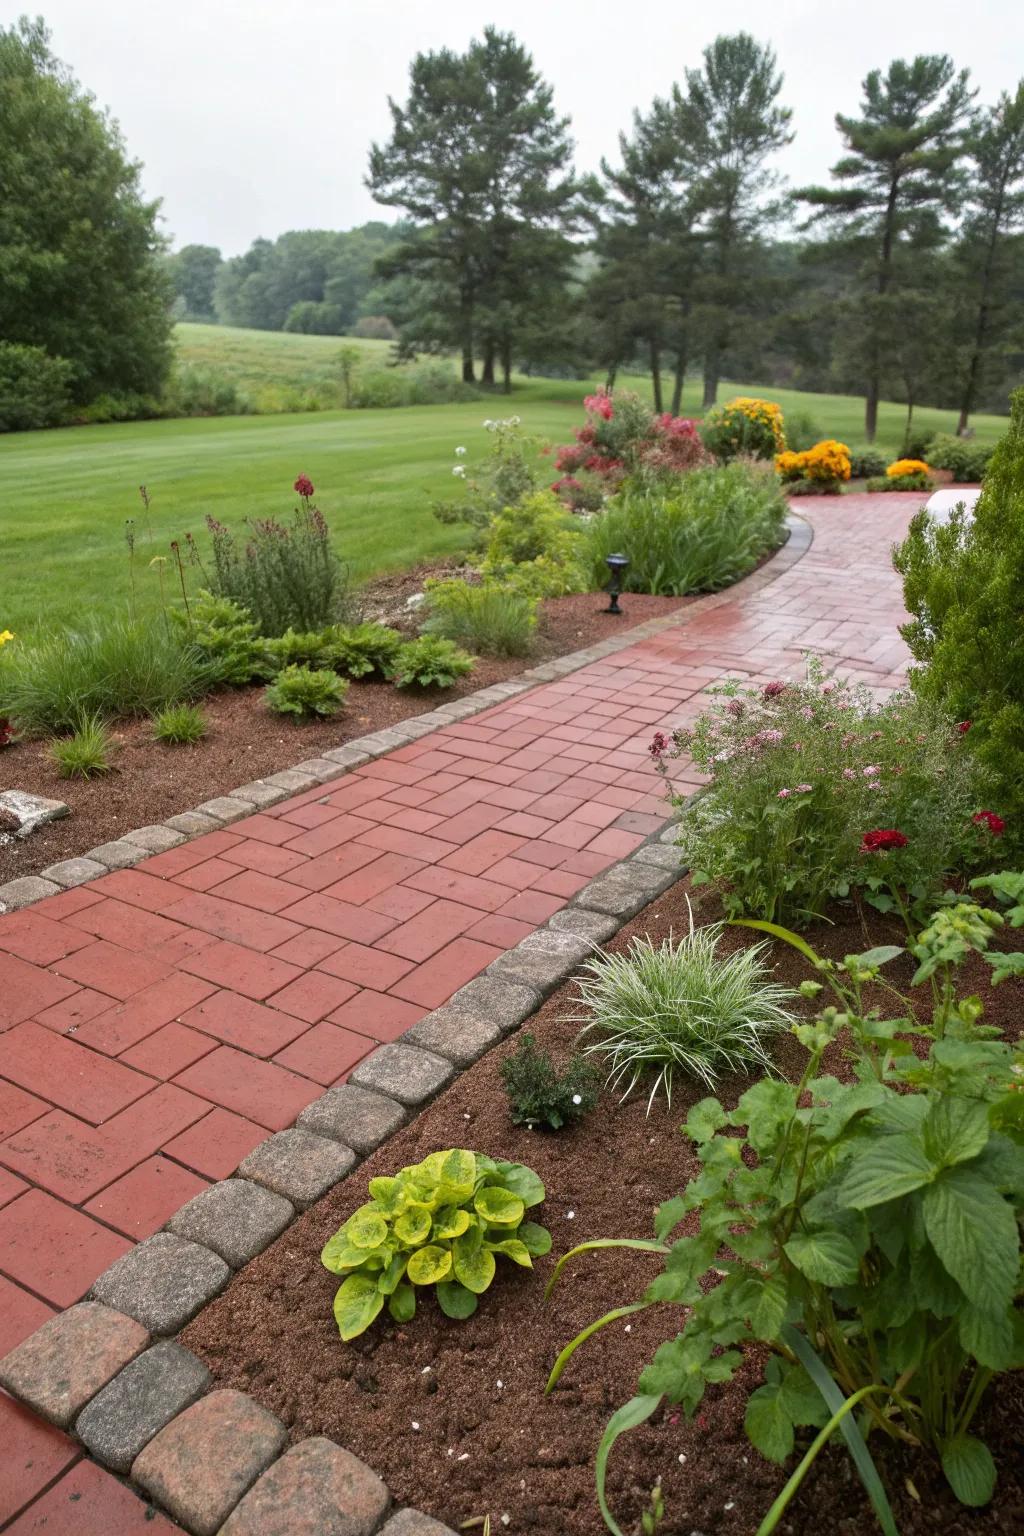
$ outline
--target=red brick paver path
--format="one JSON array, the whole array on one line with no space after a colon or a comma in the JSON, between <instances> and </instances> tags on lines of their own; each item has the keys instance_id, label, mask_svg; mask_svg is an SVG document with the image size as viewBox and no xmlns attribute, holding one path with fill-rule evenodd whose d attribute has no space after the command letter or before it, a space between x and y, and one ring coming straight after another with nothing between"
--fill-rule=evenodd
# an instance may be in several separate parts
<instances>
[{"instance_id":1,"label":"red brick paver path","mask_svg":"<svg viewBox=\"0 0 1024 1536\"><path fill-rule=\"evenodd\" d=\"M737 672L763 679L800 670L802 650L814 650L842 672L883 689L900 685L908 655L895 629L904 611L888 552L918 505L918 498L851 496L799 504L816 533L811 551L774 581L689 610L682 624L409 746L248 819L0 920L0 1356L57 1310L79 1300L99 1273L207 1184L231 1174L248 1151L348 1073L380 1041L393 1039L562 907L589 879L630 852L665 821L665 802L646 750L653 732L695 716L708 683ZM0 1477L0 1528L46 1486L53 1504L76 1453L72 1444L0 1397L0 1421L39 1445ZM132 1513L115 1513L125 1489L93 1468L77 1502L76 1533L134 1530ZM680 783L697 783L698 774L682 767Z\"/></svg>"}]
</instances>

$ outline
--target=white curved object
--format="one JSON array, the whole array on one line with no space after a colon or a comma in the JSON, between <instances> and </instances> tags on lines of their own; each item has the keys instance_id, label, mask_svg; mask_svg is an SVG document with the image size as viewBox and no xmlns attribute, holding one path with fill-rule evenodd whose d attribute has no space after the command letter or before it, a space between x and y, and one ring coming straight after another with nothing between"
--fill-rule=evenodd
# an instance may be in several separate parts
<instances>
[{"instance_id":1,"label":"white curved object","mask_svg":"<svg viewBox=\"0 0 1024 1536\"><path fill-rule=\"evenodd\" d=\"M959 488L945 488L935 491L926 504L926 511L933 522L943 525L949 522L952 510L961 503L966 507L967 523L973 522L974 508L981 493L978 487L961 487Z\"/></svg>"}]
</instances>

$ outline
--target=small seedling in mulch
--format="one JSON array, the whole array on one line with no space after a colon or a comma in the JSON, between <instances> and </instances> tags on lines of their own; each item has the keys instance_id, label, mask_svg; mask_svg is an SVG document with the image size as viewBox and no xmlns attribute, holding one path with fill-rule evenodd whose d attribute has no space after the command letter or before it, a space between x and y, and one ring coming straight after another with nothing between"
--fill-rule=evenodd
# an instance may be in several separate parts
<instances>
[{"instance_id":1,"label":"small seedling in mulch","mask_svg":"<svg viewBox=\"0 0 1024 1536\"><path fill-rule=\"evenodd\" d=\"M579 1056L573 1056L561 1073L556 1067L550 1054L538 1049L533 1034L523 1035L516 1051L501 1064L500 1073L509 1101L512 1122L533 1128L540 1126L556 1131L578 1120L592 1109L597 1101L600 1082L599 1074Z\"/></svg>"}]
</instances>

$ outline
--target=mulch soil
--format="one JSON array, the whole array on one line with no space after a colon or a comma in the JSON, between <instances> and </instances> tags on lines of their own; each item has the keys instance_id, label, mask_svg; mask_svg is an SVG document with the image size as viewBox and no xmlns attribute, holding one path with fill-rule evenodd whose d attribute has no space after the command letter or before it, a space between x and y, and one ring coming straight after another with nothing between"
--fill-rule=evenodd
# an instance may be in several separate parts
<instances>
[{"instance_id":1,"label":"mulch soil","mask_svg":"<svg viewBox=\"0 0 1024 1536\"><path fill-rule=\"evenodd\" d=\"M629 594L623 601L623 617L608 616L604 593L571 595L543 602L532 652L527 658L479 659L473 672L450 690L399 691L384 682L354 682L342 713L331 721L295 723L265 710L261 687L223 691L202 702L209 725L209 736L198 746L168 746L153 741L148 721L124 722L112 728L114 772L88 781L60 778L44 741L22 741L0 752L0 788L16 788L66 802L72 814L35 831L28 839L0 840L0 883L36 873L50 864L79 855L132 829L160 821L238 787L451 700L521 674L527 668L587 646L689 604L696 599ZM422 588L426 576L455 574L455 568L423 567L375 582L361 594L365 615L416 632L404 601Z\"/></svg>"},{"instance_id":2,"label":"mulch soil","mask_svg":"<svg viewBox=\"0 0 1024 1536\"><path fill-rule=\"evenodd\" d=\"M651 1236L654 1209L696 1175L699 1165L679 1126L703 1089L679 1083L670 1109L658 1101L647 1114L645 1097L621 1103L606 1095L584 1124L555 1136L511 1126L498 1068L515 1046L515 1037L484 1057L412 1123L299 1220L186 1329L183 1341L207 1362L219 1385L247 1391L286 1422L293 1441L323 1433L350 1449L383 1475L398 1500L415 1504L454 1528L489 1514L492 1528L543 1536L595 1536L604 1529L594 1496L593 1456L608 1417L635 1392L638 1372L683 1320L675 1308L660 1306L607 1328L577 1353L550 1398L544 1384L559 1349L592 1319L639 1297L657 1268L656 1258L617 1251L587 1255L567 1268L548 1305L541 1294L556 1257L581 1241L600 1236ZM400 1327L384 1319L352 1344L339 1341L331 1312L338 1279L320 1266L323 1243L365 1198L366 1180L455 1145L533 1165L546 1183L547 1199L533 1215L551 1229L555 1245L530 1276L505 1264L474 1318L450 1322L427 1297L413 1322ZM635 1533L656 1480L661 1479L666 1511L660 1532L693 1536L751 1536L788 1475L755 1453L742 1430L746 1396L760 1382L764 1355L751 1350L734 1383L710 1389L694 1422L668 1408L618 1441L609 1465L608 1497L625 1533ZM1004 1377L991 1391L976 1426L995 1454L1000 1476L996 1501L980 1512L957 1505L931 1455L871 1442L903 1536L942 1531L953 1536L1019 1532L1024 1486L1019 1437L1024 1394L1019 1377ZM861 1536L878 1528L846 1453L832 1447L819 1458L778 1529L796 1536ZM891 921L836 910L834 925L821 924L807 935L821 952L837 957L902 937ZM557 1060L572 1053L579 1007L575 984L567 983L547 1001L528 1027ZM683 880L637 917L607 947L620 951L635 933L660 938L687 928L689 884ZM983 995L989 1020L1013 1038L1022 1032L1024 982L986 989L987 967L967 966L964 989ZM778 979L795 987L808 973L796 952L779 945L770 956ZM778 1065L795 1079L805 1054L788 1035L778 1043ZM722 1085L722 1097L733 1103L748 1084L736 1078ZM728 930L722 942L730 948L749 941L737 930ZM702 920L715 918L713 899L705 896ZM826 1070L845 1071L838 1051Z\"/></svg>"}]
</instances>

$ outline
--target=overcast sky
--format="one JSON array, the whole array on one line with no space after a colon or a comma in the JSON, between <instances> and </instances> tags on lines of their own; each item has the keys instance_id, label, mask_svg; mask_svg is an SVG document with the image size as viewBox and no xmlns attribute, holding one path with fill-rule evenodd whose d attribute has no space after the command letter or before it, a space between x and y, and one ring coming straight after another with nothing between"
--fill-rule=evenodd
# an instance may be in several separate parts
<instances>
[{"instance_id":1,"label":"overcast sky","mask_svg":"<svg viewBox=\"0 0 1024 1536\"><path fill-rule=\"evenodd\" d=\"M369 142L388 136L387 96L405 99L409 62L416 52L447 46L461 51L488 22L517 33L554 86L557 109L571 116L580 170L597 169L601 156L615 156L618 131L657 94L665 94L716 33L745 29L774 44L785 79L783 100L793 108L796 139L778 163L794 184L822 179L839 151L833 113L856 111L863 75L897 56L948 51L960 67L969 67L985 102L1024 75L1024 4L1019 0L773 0L719 0L715 6L676 0L343 0L26 0L23 6L0 0L0 19L42 8L57 53L121 124L130 152L143 162L146 192L163 199L164 226L177 245L202 241L235 255L256 238L296 228L343 228L394 212L378 209L363 186Z\"/></svg>"}]
</instances>

